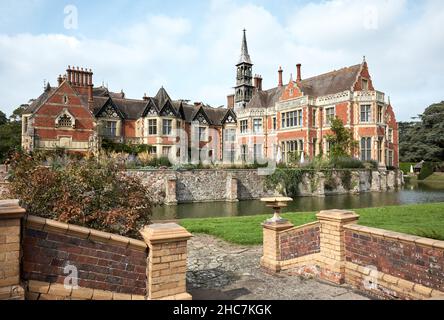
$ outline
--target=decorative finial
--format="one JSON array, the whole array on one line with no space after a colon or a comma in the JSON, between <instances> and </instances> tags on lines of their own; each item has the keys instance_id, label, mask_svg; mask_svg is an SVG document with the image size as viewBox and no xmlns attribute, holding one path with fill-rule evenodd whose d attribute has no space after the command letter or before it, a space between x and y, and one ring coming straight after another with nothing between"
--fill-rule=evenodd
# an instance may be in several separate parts
<instances>
[{"instance_id":1,"label":"decorative finial","mask_svg":"<svg viewBox=\"0 0 444 320\"><path fill-rule=\"evenodd\" d=\"M248 51L248 49L246 37L246 29L243 29L243 36L241 49L241 53L240 58L238 64L245 63L252 64L251 61Z\"/></svg>"},{"instance_id":2,"label":"decorative finial","mask_svg":"<svg viewBox=\"0 0 444 320\"><path fill-rule=\"evenodd\" d=\"M366 56L364 54L363 59L364 64L366 61Z\"/></svg>"}]
</instances>

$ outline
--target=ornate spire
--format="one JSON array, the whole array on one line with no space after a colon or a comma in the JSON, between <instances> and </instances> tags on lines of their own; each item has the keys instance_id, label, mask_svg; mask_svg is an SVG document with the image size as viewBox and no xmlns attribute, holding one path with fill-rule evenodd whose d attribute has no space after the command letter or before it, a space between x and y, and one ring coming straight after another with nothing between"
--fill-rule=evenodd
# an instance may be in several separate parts
<instances>
[{"instance_id":1,"label":"ornate spire","mask_svg":"<svg viewBox=\"0 0 444 320\"><path fill-rule=\"evenodd\" d=\"M246 31L247 30L243 29L243 38L242 42L241 53L240 58L238 64L245 63L252 64L248 51L248 49L246 37Z\"/></svg>"}]
</instances>

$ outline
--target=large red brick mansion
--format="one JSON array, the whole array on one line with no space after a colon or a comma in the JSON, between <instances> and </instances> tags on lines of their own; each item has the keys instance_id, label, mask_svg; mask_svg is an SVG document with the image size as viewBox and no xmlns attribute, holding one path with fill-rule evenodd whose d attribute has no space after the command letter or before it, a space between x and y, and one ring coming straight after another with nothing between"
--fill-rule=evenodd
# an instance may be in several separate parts
<instances>
[{"instance_id":1,"label":"large red brick mansion","mask_svg":"<svg viewBox=\"0 0 444 320\"><path fill-rule=\"evenodd\" d=\"M296 67L296 79L283 84L283 71L279 67L276 87L266 90L262 89L262 77L253 75L253 64L249 55L244 29L240 58L236 66L236 80L235 93L227 97L227 107L214 108L198 103L191 104L186 100L172 100L163 87L152 97L144 96L141 100L128 99L123 92L115 93L102 86L94 88L91 70L68 67L65 76L58 76L58 87L47 86L42 95L31 104L23 115L23 129L22 146L27 150L62 147L72 151L87 152L97 152L104 138L122 142L150 144L150 152L158 156L169 155L186 160L191 152L192 137L197 137L196 147L213 161L225 160L230 162L251 161L262 158L289 161L289 156L304 154L305 159L330 151L325 136L331 134L330 121L335 117L340 118L346 127L351 129L360 146L354 155L364 160L376 160L382 166L398 166L398 129L393 108L382 92L375 90L365 59L359 64L311 77L303 80L300 63ZM186 146L178 144L180 131L186 132L188 139Z\"/></svg>"}]
</instances>

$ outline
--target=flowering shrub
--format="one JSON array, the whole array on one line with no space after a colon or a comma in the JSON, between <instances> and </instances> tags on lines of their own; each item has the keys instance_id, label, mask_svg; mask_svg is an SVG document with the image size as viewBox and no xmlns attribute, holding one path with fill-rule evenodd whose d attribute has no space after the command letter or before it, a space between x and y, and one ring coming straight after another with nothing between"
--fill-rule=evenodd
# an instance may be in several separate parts
<instances>
[{"instance_id":1,"label":"flowering shrub","mask_svg":"<svg viewBox=\"0 0 444 320\"><path fill-rule=\"evenodd\" d=\"M22 205L27 209L28 213L42 217L79 225L127 236L140 238L138 230L145 225L150 223L152 202L147 189L136 176L128 176L114 160L100 161L92 159L77 160L73 159L69 161L62 167L49 167L41 166L39 161L29 155L21 153L15 153L10 160L11 168L10 187L12 195L20 200Z\"/></svg>"}]
</instances>

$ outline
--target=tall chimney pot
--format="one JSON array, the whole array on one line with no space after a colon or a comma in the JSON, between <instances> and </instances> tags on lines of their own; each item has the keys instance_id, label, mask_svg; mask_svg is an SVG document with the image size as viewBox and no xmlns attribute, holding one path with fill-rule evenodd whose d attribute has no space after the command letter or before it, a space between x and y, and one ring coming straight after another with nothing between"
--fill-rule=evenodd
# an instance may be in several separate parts
<instances>
[{"instance_id":1,"label":"tall chimney pot","mask_svg":"<svg viewBox=\"0 0 444 320\"><path fill-rule=\"evenodd\" d=\"M297 67L297 80L295 81L300 82L301 82L301 65L300 63L296 65Z\"/></svg>"},{"instance_id":2,"label":"tall chimney pot","mask_svg":"<svg viewBox=\"0 0 444 320\"><path fill-rule=\"evenodd\" d=\"M283 71L280 65L278 72L278 86L281 87L283 86L283 81L282 79Z\"/></svg>"}]
</instances>

